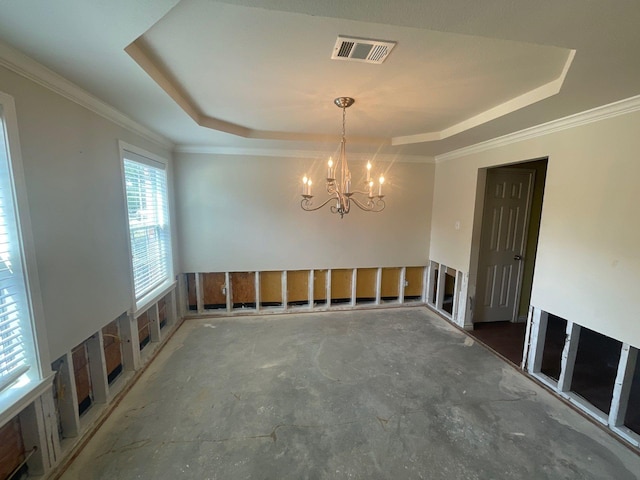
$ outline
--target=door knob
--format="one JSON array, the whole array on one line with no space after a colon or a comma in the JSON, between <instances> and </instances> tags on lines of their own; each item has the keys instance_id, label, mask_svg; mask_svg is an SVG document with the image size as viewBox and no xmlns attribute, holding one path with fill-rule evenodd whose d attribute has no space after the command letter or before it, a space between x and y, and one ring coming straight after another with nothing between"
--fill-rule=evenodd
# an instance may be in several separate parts
<instances>
[{"instance_id":1,"label":"door knob","mask_svg":"<svg viewBox=\"0 0 640 480\"><path fill-rule=\"evenodd\" d=\"M514 255L513 259L519 261L520 261L524 258L521 255L517 254L515 255Z\"/></svg>"}]
</instances>

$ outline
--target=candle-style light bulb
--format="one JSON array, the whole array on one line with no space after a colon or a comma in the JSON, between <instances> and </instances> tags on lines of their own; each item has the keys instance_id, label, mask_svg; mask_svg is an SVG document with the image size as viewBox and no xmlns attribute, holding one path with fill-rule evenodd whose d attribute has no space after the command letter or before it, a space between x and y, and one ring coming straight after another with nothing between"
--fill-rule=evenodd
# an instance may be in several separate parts
<instances>
[{"instance_id":1,"label":"candle-style light bulb","mask_svg":"<svg viewBox=\"0 0 640 480\"><path fill-rule=\"evenodd\" d=\"M378 196L381 196L382 194L382 185L383 185L385 180L384 176L381 175L379 179L379 189Z\"/></svg>"},{"instance_id":2,"label":"candle-style light bulb","mask_svg":"<svg viewBox=\"0 0 640 480\"><path fill-rule=\"evenodd\" d=\"M372 166L370 161L368 161L366 166L367 170L367 182L371 181L370 180L370 175Z\"/></svg>"},{"instance_id":3,"label":"candle-style light bulb","mask_svg":"<svg viewBox=\"0 0 640 480\"><path fill-rule=\"evenodd\" d=\"M373 197L373 188L374 184L373 180L370 180L369 183L369 197Z\"/></svg>"},{"instance_id":4,"label":"candle-style light bulb","mask_svg":"<svg viewBox=\"0 0 640 480\"><path fill-rule=\"evenodd\" d=\"M302 195L306 195L307 194L307 190L308 178L305 174L302 180L303 184Z\"/></svg>"},{"instance_id":5,"label":"candle-style light bulb","mask_svg":"<svg viewBox=\"0 0 640 480\"><path fill-rule=\"evenodd\" d=\"M333 161L331 156L328 161L328 171L327 178L329 179L333 179Z\"/></svg>"},{"instance_id":6,"label":"candle-style light bulb","mask_svg":"<svg viewBox=\"0 0 640 480\"><path fill-rule=\"evenodd\" d=\"M312 183L311 179L309 179L307 185L307 194L310 195L311 195L311 189Z\"/></svg>"}]
</instances>

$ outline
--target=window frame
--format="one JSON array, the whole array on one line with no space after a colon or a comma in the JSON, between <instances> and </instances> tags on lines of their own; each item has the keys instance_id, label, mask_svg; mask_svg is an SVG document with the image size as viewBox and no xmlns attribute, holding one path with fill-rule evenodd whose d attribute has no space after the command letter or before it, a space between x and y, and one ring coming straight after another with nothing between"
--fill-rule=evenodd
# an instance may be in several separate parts
<instances>
[{"instance_id":1,"label":"window frame","mask_svg":"<svg viewBox=\"0 0 640 480\"><path fill-rule=\"evenodd\" d=\"M0 133L6 142L7 164L12 195L16 227L17 247L19 252L24 288L24 300L27 317L22 320L29 358L29 369L16 380L0 391L0 426L17 414L48 388L53 378L49 364L49 353L35 253L35 249L31 227L31 221L24 176L16 110L13 97L0 91Z\"/></svg>"},{"instance_id":2,"label":"window frame","mask_svg":"<svg viewBox=\"0 0 640 480\"><path fill-rule=\"evenodd\" d=\"M124 213L126 220L127 243L129 256L130 278L130 285L132 296L133 313L144 310L158 298L175 286L174 251L174 240L172 216L172 197L170 165L168 160L134 145L119 140L120 162L124 204ZM136 298L133 257L130 222L129 218L125 169L125 160L133 161L164 170L166 177L167 225L167 256L165 260L167 268L167 275L164 281L154 287L139 298Z\"/></svg>"}]
</instances>

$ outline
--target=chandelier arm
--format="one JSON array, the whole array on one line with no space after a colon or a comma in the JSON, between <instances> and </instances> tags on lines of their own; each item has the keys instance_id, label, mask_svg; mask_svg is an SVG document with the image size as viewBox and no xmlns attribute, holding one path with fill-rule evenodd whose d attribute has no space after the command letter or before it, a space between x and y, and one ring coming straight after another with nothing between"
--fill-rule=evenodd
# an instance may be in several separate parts
<instances>
[{"instance_id":1,"label":"chandelier arm","mask_svg":"<svg viewBox=\"0 0 640 480\"><path fill-rule=\"evenodd\" d=\"M315 211L320 209L329 203L330 201L335 200L335 197L330 197L320 205L316 207L312 207L312 202L311 198L303 198L301 201L301 208L306 211Z\"/></svg>"},{"instance_id":2,"label":"chandelier arm","mask_svg":"<svg viewBox=\"0 0 640 480\"><path fill-rule=\"evenodd\" d=\"M332 158L329 159L326 183L326 190L330 197L318 206L313 206L313 198L310 187L311 181L307 182L306 175L303 181L303 198L301 202L301 208L306 211L315 211L320 209L331 202L336 202L329 207L331 212L339 214L341 218L350 212L352 200L359 209L364 211L381 212L386 206L381 189L382 179L378 195L372 195L372 183L368 179L369 191L351 190L352 184L352 176L348 164L346 154L346 109L354 103L354 99L349 97L339 97L333 100L336 105L342 109L342 129L339 155L334 170ZM368 169L372 168L368 164Z\"/></svg>"},{"instance_id":3,"label":"chandelier arm","mask_svg":"<svg viewBox=\"0 0 640 480\"><path fill-rule=\"evenodd\" d=\"M370 192L355 190L351 192L352 195L359 194L363 195L368 197L369 193ZM376 198L374 197L376 196L372 197L370 198Z\"/></svg>"},{"instance_id":4,"label":"chandelier arm","mask_svg":"<svg viewBox=\"0 0 640 480\"><path fill-rule=\"evenodd\" d=\"M386 205L383 199L369 198L366 204L359 201L355 198L352 197L350 200L354 202L356 206L358 206L362 211L380 212L384 209Z\"/></svg>"}]
</instances>

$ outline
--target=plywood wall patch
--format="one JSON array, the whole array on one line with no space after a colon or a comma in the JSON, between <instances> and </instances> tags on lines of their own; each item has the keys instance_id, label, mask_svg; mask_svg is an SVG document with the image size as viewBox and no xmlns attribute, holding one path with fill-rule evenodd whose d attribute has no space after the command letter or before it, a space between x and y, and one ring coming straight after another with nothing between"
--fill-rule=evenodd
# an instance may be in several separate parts
<instances>
[{"instance_id":1,"label":"plywood wall patch","mask_svg":"<svg viewBox=\"0 0 640 480\"><path fill-rule=\"evenodd\" d=\"M233 272L230 275L233 309L254 309L256 306L255 272Z\"/></svg>"},{"instance_id":2,"label":"plywood wall patch","mask_svg":"<svg viewBox=\"0 0 640 480\"><path fill-rule=\"evenodd\" d=\"M282 307L283 303L282 286L282 279L283 273L280 271L269 271L265 272L260 272L260 307Z\"/></svg>"},{"instance_id":3,"label":"plywood wall patch","mask_svg":"<svg viewBox=\"0 0 640 480\"><path fill-rule=\"evenodd\" d=\"M299 271L287 271L287 304L290 306L304 306L309 304L309 270L301 270Z\"/></svg>"},{"instance_id":4,"label":"plywood wall patch","mask_svg":"<svg viewBox=\"0 0 640 480\"><path fill-rule=\"evenodd\" d=\"M205 310L214 309L226 309L226 299L227 293L226 276L224 272L216 272L214 273L202 273L201 276L203 303Z\"/></svg>"},{"instance_id":5,"label":"plywood wall patch","mask_svg":"<svg viewBox=\"0 0 640 480\"><path fill-rule=\"evenodd\" d=\"M331 269L331 304L343 304L351 302L353 269Z\"/></svg>"}]
</instances>

